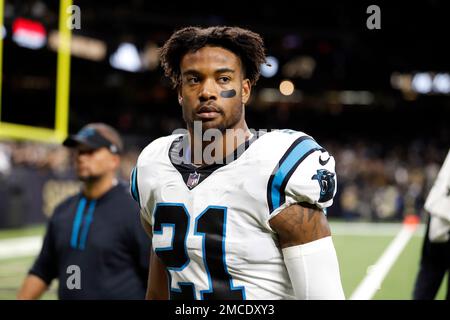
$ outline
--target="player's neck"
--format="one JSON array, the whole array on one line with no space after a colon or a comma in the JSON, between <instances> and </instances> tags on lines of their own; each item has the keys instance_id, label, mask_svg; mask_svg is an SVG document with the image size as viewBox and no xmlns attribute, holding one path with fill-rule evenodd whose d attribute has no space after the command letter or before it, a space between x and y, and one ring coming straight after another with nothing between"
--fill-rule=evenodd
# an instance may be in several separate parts
<instances>
[{"instance_id":1,"label":"player's neck","mask_svg":"<svg viewBox=\"0 0 450 320\"><path fill-rule=\"evenodd\" d=\"M221 133L219 136L216 136L212 139L207 139L202 135L197 135L190 133L190 144L191 150L190 158L192 164L200 166L213 162L217 163L235 152L237 148L252 136L252 135L245 121L245 120L236 125L234 128L230 128ZM202 150L195 149L200 147Z\"/></svg>"},{"instance_id":2,"label":"player's neck","mask_svg":"<svg viewBox=\"0 0 450 320\"><path fill-rule=\"evenodd\" d=\"M82 188L82 192L85 197L89 199L98 199L106 193L113 187L118 184L118 182L115 176L106 175L98 179L84 182Z\"/></svg>"}]
</instances>

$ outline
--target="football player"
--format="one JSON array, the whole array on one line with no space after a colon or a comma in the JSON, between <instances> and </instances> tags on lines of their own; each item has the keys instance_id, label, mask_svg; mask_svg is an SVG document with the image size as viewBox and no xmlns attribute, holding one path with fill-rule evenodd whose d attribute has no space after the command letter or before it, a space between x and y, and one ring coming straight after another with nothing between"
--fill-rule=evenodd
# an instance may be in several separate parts
<instances>
[{"instance_id":1,"label":"football player","mask_svg":"<svg viewBox=\"0 0 450 320\"><path fill-rule=\"evenodd\" d=\"M264 134L252 133L245 122L245 106L250 97L252 86L258 81L260 65L265 62L265 50L261 36L249 30L236 27L214 27L206 28L188 27L175 32L162 48L161 61L166 74L174 83L187 127L186 133L175 134L157 139L143 150L131 175L131 193L141 208L141 216L145 228L152 237L154 252L152 256L147 299L344 299L338 262L325 212L332 203L336 190L335 160L313 138L303 133L290 130L278 130Z\"/></svg>"}]
</instances>

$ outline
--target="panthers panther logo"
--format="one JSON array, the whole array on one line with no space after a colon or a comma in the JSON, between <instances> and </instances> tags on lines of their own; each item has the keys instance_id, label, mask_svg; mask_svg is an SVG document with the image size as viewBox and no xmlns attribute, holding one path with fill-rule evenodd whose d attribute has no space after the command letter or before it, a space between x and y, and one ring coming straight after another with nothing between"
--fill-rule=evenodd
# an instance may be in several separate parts
<instances>
[{"instance_id":1,"label":"panthers panther logo","mask_svg":"<svg viewBox=\"0 0 450 320\"><path fill-rule=\"evenodd\" d=\"M332 199L334 192L336 184L335 179L335 174L330 172L327 170L323 169L319 169L318 171L317 169L317 174L313 175L311 179L313 180L317 180L320 186L320 195L319 202L325 202L331 199Z\"/></svg>"}]
</instances>

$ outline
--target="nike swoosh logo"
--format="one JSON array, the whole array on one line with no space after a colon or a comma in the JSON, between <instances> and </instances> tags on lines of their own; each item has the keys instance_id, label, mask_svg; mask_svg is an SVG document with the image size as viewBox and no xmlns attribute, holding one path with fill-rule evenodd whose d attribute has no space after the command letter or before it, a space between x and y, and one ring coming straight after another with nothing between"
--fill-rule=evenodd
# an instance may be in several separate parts
<instances>
[{"instance_id":1,"label":"nike swoosh logo","mask_svg":"<svg viewBox=\"0 0 450 320\"><path fill-rule=\"evenodd\" d=\"M319 157L319 163L323 166L325 166L329 161L331 157L327 157L329 158L326 160L322 160L320 156Z\"/></svg>"}]
</instances>

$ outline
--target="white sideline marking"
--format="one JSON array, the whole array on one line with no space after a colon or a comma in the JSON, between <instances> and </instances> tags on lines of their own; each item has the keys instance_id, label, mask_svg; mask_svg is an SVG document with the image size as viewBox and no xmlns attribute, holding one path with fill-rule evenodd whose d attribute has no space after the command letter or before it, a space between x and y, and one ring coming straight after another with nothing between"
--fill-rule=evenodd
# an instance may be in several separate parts
<instances>
[{"instance_id":1,"label":"white sideline marking","mask_svg":"<svg viewBox=\"0 0 450 320\"><path fill-rule=\"evenodd\" d=\"M404 225L397 235L375 264L369 268L366 276L353 293L350 298L350 300L371 300L377 290L379 290L384 279L387 274L417 229L417 225Z\"/></svg>"},{"instance_id":2,"label":"white sideline marking","mask_svg":"<svg viewBox=\"0 0 450 320\"><path fill-rule=\"evenodd\" d=\"M6 239L0 240L0 260L5 259L21 257L29 256L33 256L37 254L41 248L43 240L42 236L31 236L29 237L25 237Z\"/></svg>"}]
</instances>

